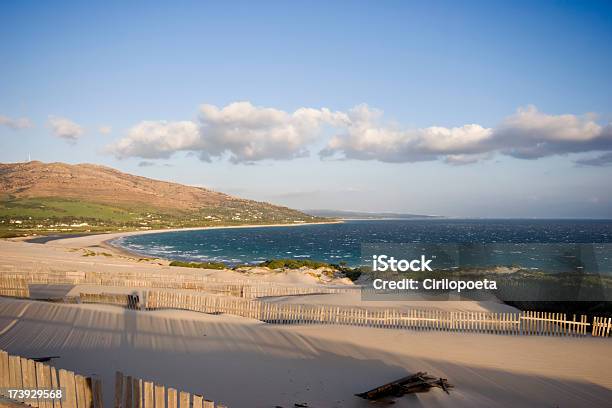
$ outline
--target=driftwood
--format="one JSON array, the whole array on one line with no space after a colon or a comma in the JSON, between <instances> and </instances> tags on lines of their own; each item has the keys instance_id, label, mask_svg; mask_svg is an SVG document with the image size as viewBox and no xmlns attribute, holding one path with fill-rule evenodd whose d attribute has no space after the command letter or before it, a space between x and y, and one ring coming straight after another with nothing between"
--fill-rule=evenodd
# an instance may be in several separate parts
<instances>
[{"instance_id":1,"label":"driftwood","mask_svg":"<svg viewBox=\"0 0 612 408\"><path fill-rule=\"evenodd\" d=\"M448 383L447 379L434 377L429 375L425 372L419 372L413 375L407 376L375 388L371 390L355 395L359 397L370 400L376 400L388 397L398 397L410 393L427 392L433 387L439 387L448 394L449 390L453 386Z\"/></svg>"},{"instance_id":2,"label":"driftwood","mask_svg":"<svg viewBox=\"0 0 612 408\"><path fill-rule=\"evenodd\" d=\"M53 359L57 359L61 357L59 356L47 356L43 357L39 357L33 358L30 359L36 362L48 362L52 360Z\"/></svg>"}]
</instances>

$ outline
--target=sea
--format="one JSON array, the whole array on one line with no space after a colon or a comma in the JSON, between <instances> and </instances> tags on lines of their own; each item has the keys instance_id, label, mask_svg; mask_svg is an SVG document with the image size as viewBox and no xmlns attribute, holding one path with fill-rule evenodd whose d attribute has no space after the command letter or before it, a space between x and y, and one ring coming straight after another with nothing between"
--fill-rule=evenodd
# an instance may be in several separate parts
<instances>
[{"instance_id":1,"label":"sea","mask_svg":"<svg viewBox=\"0 0 612 408\"><path fill-rule=\"evenodd\" d=\"M214 261L223 262L229 265L244 264L254 264L270 259L286 258L314 260L337 264L342 263L352 267L364 265L364 247L378 246L384 249L386 245L403 244L417 249L432 244L454 245L493 246L492 252L502 254L495 258L495 265L512 265L534 269L544 268L549 260L543 259L543 254L552 252L541 249L554 247L563 259L580 257L580 253L585 253L585 246L591 246L601 266L599 272L606 268L612 271L612 220L475 219L422 219L418 220L353 220L332 224L320 224L284 227L266 227L195 230L126 236L115 240L114 244L144 256L196 262Z\"/></svg>"}]
</instances>

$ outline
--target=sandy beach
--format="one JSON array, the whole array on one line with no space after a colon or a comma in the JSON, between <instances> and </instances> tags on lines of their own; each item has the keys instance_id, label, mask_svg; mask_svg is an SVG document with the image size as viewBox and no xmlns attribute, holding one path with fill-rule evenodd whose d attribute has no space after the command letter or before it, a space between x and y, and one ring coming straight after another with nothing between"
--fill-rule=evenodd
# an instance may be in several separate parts
<instances>
[{"instance_id":1,"label":"sandy beach","mask_svg":"<svg viewBox=\"0 0 612 408\"><path fill-rule=\"evenodd\" d=\"M399 398L395 407L506 407L513 406L606 407L612 397L612 358L608 339L494 335L475 333L426 332L343 326L281 326L229 315L212 315L178 310L134 311L114 306L87 304L74 305L2 298L0 302L0 349L28 357L59 355L54 365L87 375L96 375L103 379L105 399L111 401L114 370L198 393L232 407L293 407L295 403L307 403L309 407L367 407L373 405L353 395L411 373L422 371L448 379L455 387L449 396L440 390ZM127 270L173 274L178 270L159 260L144 260L107 246L108 241L130 233L119 233L70 238L37 244L16 240L0 240L0 272L45 266L54 269L120 273ZM509 306L492 302L425 302L420 300L396 302L362 302L358 291L351 293L267 298L268 303L318 304L481 311L512 311ZM296 285L318 285L295 272L271 276L245 277L233 271L187 271L226 280L239 279L267 280ZM82 286L32 287L32 295L47 296L54 291L61 296L82 291L131 293L139 288ZM84 257L85 251L94 251L96 255Z\"/></svg>"},{"instance_id":2,"label":"sandy beach","mask_svg":"<svg viewBox=\"0 0 612 408\"><path fill-rule=\"evenodd\" d=\"M280 327L231 316L215 316L187 312L165 311L145 313L98 305L64 305L2 300L0 304L0 348L26 356L60 355L55 365L89 375L98 375L104 379L106 400L112 399L112 379L115 370L196 392L232 407L292 407L294 403L307 403L311 407L366 407L372 405L352 395L413 372L426 371L449 379L456 387L449 396L438 390L399 399L395 407L500 407L519 406L602 407L609 406L612 384L609 345L606 339L568 339L525 337L503 337L491 335L408 332L352 327Z\"/></svg>"},{"instance_id":3,"label":"sandy beach","mask_svg":"<svg viewBox=\"0 0 612 408\"><path fill-rule=\"evenodd\" d=\"M172 232L208 230L227 229L237 229L269 227L279 228L290 227L297 227L311 225L336 224L344 222L340 220L333 221L310 223L306 222L290 224L278 224L256 225L216 226L185 228L174 228L117 232L105 234L91 234L74 237L54 239L55 243L61 246L72 246L76 244L77 247L96 247L100 246L111 249L123 255L136 255L128 250L117 245L113 245L112 241L119 238L135 235L143 235ZM33 237L24 237L19 240L27 240Z\"/></svg>"}]
</instances>

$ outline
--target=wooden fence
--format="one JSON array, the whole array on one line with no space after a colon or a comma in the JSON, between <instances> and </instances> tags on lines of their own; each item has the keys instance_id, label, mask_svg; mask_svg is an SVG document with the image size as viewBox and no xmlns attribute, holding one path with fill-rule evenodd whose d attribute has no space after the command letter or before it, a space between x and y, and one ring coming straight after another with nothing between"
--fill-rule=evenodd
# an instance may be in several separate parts
<instances>
[{"instance_id":1,"label":"wooden fence","mask_svg":"<svg viewBox=\"0 0 612 408\"><path fill-rule=\"evenodd\" d=\"M29 298L29 289L28 284L26 280L20 277L2 277L0 280L0 296L4 296L24 298Z\"/></svg>"},{"instance_id":2,"label":"wooden fence","mask_svg":"<svg viewBox=\"0 0 612 408\"><path fill-rule=\"evenodd\" d=\"M88 378L63 369L56 371L55 367L22 357L8 354L4 351L0 351L0 389L6 398L22 402L35 408L103 408L101 380ZM63 394L61 399L39 399L33 398L21 399L16 396L10 396L8 389L43 390L54 390L61 389Z\"/></svg>"},{"instance_id":3,"label":"wooden fence","mask_svg":"<svg viewBox=\"0 0 612 408\"><path fill-rule=\"evenodd\" d=\"M593 324L592 335L595 336L607 337L611 334L612 330L612 318L593 317Z\"/></svg>"},{"instance_id":4,"label":"wooden fence","mask_svg":"<svg viewBox=\"0 0 612 408\"><path fill-rule=\"evenodd\" d=\"M63 369L56 370L53 366L15 355L10 355L4 351L0 350L0 396L23 403L35 408L104 408L101 380L85 377ZM117 371L115 379L115 389L114 408L167 408L227 408L224 406L205 399L202 395L191 394L151 382L125 375ZM61 390L62 394L61 398L19 398L19 395L11 395L8 390Z\"/></svg>"},{"instance_id":5,"label":"wooden fence","mask_svg":"<svg viewBox=\"0 0 612 408\"><path fill-rule=\"evenodd\" d=\"M166 271L162 273L142 272L114 272L110 273L48 270L23 272L17 271L0 271L0 282L9 279L23 280L28 284L64 284L75 285L84 284L104 286L140 288L171 289L186 289L251 299L260 297L343 293L359 291L360 287L334 287L322 285L303 286L285 285L269 282L256 282L247 279L227 281L191 272L184 272Z\"/></svg>"},{"instance_id":6,"label":"wooden fence","mask_svg":"<svg viewBox=\"0 0 612 408\"><path fill-rule=\"evenodd\" d=\"M465 331L486 333L566 336L585 336L591 324L586 316L580 316L578 321L575 316L570 320L566 314L533 312L511 313L467 312L413 309L409 310L320 305L277 304L253 300L253 296L316 293L337 293L355 289L320 287L299 287L264 285L222 284L218 282L197 286L195 282L181 281L181 288L196 287L214 294L188 293L161 291L150 291L143 302L134 295L82 293L79 300L84 303L103 303L119 305L134 309L145 308L149 309L166 308L189 310L210 313L227 313L260 320L264 322L286 324L337 324L389 328L425 330ZM39 277L8 276L3 272L0 276L0 289L0 295L29 297L28 284L45 280ZM604 318L597 318L597 323L592 325L591 334L595 336L610 336L610 319L606 322ZM120 287L127 282L114 276L111 281ZM77 280L75 274L63 276L67 280ZM81 273L82 280L87 282L89 273ZM144 286L146 282L130 282L138 286ZM220 296L233 293L237 296ZM211 290L210 284L217 288ZM155 281L146 281L153 285ZM159 278L157 282L166 280Z\"/></svg>"},{"instance_id":7,"label":"wooden fence","mask_svg":"<svg viewBox=\"0 0 612 408\"><path fill-rule=\"evenodd\" d=\"M146 294L144 308L150 310L167 308L187 310L208 313L225 313L255 319L269 323L280 324L328 324L362 326L382 328L469 332L516 335L575 336L587 336L590 324L587 320L587 316L581 315L578 320L575 315L569 320L566 314L537 312L503 313L481 312L468 312L414 309L406 310L383 308L367 308L351 306L338 306L287 304L278 304L238 298L173 292L150 291Z\"/></svg>"},{"instance_id":8,"label":"wooden fence","mask_svg":"<svg viewBox=\"0 0 612 408\"><path fill-rule=\"evenodd\" d=\"M130 376L126 376L120 372L116 372L115 381L115 395L114 408L216 408L226 408L225 406L206 399L202 395L192 394L162 385Z\"/></svg>"},{"instance_id":9,"label":"wooden fence","mask_svg":"<svg viewBox=\"0 0 612 408\"><path fill-rule=\"evenodd\" d=\"M572 320L568 320L566 314L558 313L523 311L521 317L523 334L556 336L577 335L586 336L589 324L587 316L581 315L578 322L575 314Z\"/></svg>"}]
</instances>

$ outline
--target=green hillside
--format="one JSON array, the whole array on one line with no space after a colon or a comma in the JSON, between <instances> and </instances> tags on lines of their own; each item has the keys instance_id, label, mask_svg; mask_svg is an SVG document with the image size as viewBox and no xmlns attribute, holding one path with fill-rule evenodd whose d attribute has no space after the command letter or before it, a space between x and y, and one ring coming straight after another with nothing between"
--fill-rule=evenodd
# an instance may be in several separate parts
<instances>
[{"instance_id":1,"label":"green hillside","mask_svg":"<svg viewBox=\"0 0 612 408\"><path fill-rule=\"evenodd\" d=\"M308 215L296 210L263 202L242 199L206 189L144 178L123 173L102 166L31 162L15 164L0 164L0 236L4 237L31 234L44 234L112 231L257 224L299 223L325 221L325 218Z\"/></svg>"},{"instance_id":2,"label":"green hillside","mask_svg":"<svg viewBox=\"0 0 612 408\"><path fill-rule=\"evenodd\" d=\"M42 234L54 233L99 232L142 229L180 228L225 225L260 224L287 223L324 221L322 218L307 216L297 211L264 203L244 202L233 202L221 207L202 208L195 211L165 210L151 207L102 204L83 201L53 198L29 198L27 199L7 199L0 202L0 237L24 235L33 233Z\"/></svg>"}]
</instances>

